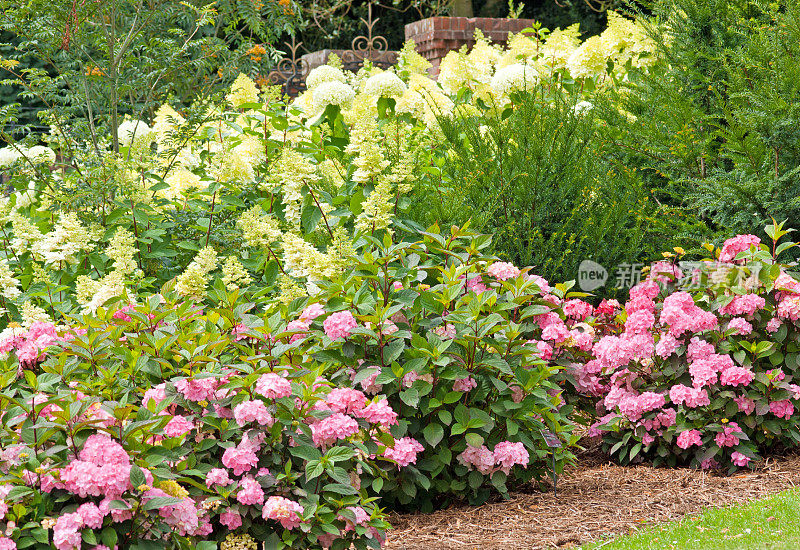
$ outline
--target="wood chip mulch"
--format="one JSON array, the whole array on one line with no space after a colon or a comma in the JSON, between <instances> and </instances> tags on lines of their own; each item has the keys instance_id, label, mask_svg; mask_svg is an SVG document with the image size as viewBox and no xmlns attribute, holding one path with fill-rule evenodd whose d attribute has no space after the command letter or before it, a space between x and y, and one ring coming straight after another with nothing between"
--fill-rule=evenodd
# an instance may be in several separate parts
<instances>
[{"instance_id":1,"label":"wood chip mulch","mask_svg":"<svg viewBox=\"0 0 800 550\"><path fill-rule=\"evenodd\" d=\"M644 525L669 521L699 512L708 507L719 507L757 499L800 484L800 454L771 458L762 463L753 471L727 476L695 470L658 468L643 466L624 467L605 462L597 453L579 457L579 465L565 472L558 480L558 496L554 498L551 485L548 492L514 493L509 500L492 502L478 507L456 506L429 514L406 514L389 517L394 529L390 531L387 546L390 550L489 549L493 548L516 549L568 548L587 542L629 532Z\"/></svg>"}]
</instances>

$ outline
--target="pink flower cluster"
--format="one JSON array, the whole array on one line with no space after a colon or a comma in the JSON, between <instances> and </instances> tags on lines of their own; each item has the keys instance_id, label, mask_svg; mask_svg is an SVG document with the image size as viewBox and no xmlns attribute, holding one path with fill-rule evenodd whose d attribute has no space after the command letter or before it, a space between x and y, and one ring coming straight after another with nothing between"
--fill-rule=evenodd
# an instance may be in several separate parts
<instances>
[{"instance_id":1,"label":"pink flower cluster","mask_svg":"<svg viewBox=\"0 0 800 550\"><path fill-rule=\"evenodd\" d=\"M341 311L332 314L325 319L323 326L325 333L331 340L335 340L339 338L347 338L357 325L356 321L352 314L348 311Z\"/></svg>"},{"instance_id":2,"label":"pink flower cluster","mask_svg":"<svg viewBox=\"0 0 800 550\"><path fill-rule=\"evenodd\" d=\"M305 509L298 503L283 497L277 496L270 496L267 500L263 507L262 514L263 518L277 521L286 529L293 529L302 523L302 515Z\"/></svg>"},{"instance_id":3,"label":"pink flower cluster","mask_svg":"<svg viewBox=\"0 0 800 550\"><path fill-rule=\"evenodd\" d=\"M515 464L526 468L529 462L529 454L522 443L516 442L504 441L496 444L494 453L484 445L477 447L469 445L457 458L460 463L478 471L484 475L488 475L499 469L508 475Z\"/></svg>"},{"instance_id":4,"label":"pink flower cluster","mask_svg":"<svg viewBox=\"0 0 800 550\"><path fill-rule=\"evenodd\" d=\"M256 422L260 425L270 427L274 424L275 420L269 412L265 404L259 400L249 400L236 405L233 412L234 418L239 425L243 427L250 422Z\"/></svg>"},{"instance_id":5,"label":"pink flower cluster","mask_svg":"<svg viewBox=\"0 0 800 550\"><path fill-rule=\"evenodd\" d=\"M416 462L418 453L423 451L424 448L418 441L411 437L405 437L395 440L393 447L389 447L384 451L383 456L388 459L396 462L400 468Z\"/></svg>"},{"instance_id":6,"label":"pink flower cluster","mask_svg":"<svg viewBox=\"0 0 800 550\"><path fill-rule=\"evenodd\" d=\"M725 241L719 258L720 262L730 262L734 261L736 256L741 252L749 250L753 246L758 246L761 242L760 238L754 235L748 234L743 235L738 235Z\"/></svg>"},{"instance_id":7,"label":"pink flower cluster","mask_svg":"<svg viewBox=\"0 0 800 550\"><path fill-rule=\"evenodd\" d=\"M53 324L46 322L34 322L27 332L20 328L13 331L11 335L0 342L0 354L15 351L21 367L26 368L32 367L44 358L43 351L50 346L66 341L67 337L59 337Z\"/></svg>"},{"instance_id":8,"label":"pink flower cluster","mask_svg":"<svg viewBox=\"0 0 800 550\"><path fill-rule=\"evenodd\" d=\"M465 393L478 386L475 379L471 377L467 377L455 380L453 386L453 391Z\"/></svg>"},{"instance_id":9,"label":"pink flower cluster","mask_svg":"<svg viewBox=\"0 0 800 550\"><path fill-rule=\"evenodd\" d=\"M332 445L338 440L347 438L359 432L359 427L358 422L349 416L336 412L329 416L311 425L313 443L319 447L326 447Z\"/></svg>"},{"instance_id":10,"label":"pink flower cluster","mask_svg":"<svg viewBox=\"0 0 800 550\"><path fill-rule=\"evenodd\" d=\"M275 373L268 373L260 376L256 383L255 392L270 399L278 399L289 396L292 393L291 384L288 380Z\"/></svg>"},{"instance_id":11,"label":"pink flower cluster","mask_svg":"<svg viewBox=\"0 0 800 550\"><path fill-rule=\"evenodd\" d=\"M685 332L695 333L716 328L718 321L714 314L703 310L695 304L691 295L686 292L675 292L664 299L662 312L659 319L661 323L669 326L669 332L675 336L679 336Z\"/></svg>"},{"instance_id":12,"label":"pink flower cluster","mask_svg":"<svg viewBox=\"0 0 800 550\"><path fill-rule=\"evenodd\" d=\"M679 434L677 438L677 446L683 449L687 449L693 445L702 446L702 441L700 432L695 429L691 429L693 430L684 431Z\"/></svg>"},{"instance_id":13,"label":"pink flower cluster","mask_svg":"<svg viewBox=\"0 0 800 550\"><path fill-rule=\"evenodd\" d=\"M741 440L734 434L741 433L741 429L736 422L731 422L723 428L723 431L718 433L715 437L715 442L720 448L737 446Z\"/></svg>"},{"instance_id":14,"label":"pink flower cluster","mask_svg":"<svg viewBox=\"0 0 800 550\"><path fill-rule=\"evenodd\" d=\"M93 434L87 440L79 454L78 459L71 462L61 473L63 488L82 497L93 496L105 496L112 499L119 498L129 487L129 482L131 463L130 458L121 445L104 434Z\"/></svg>"},{"instance_id":15,"label":"pink flower cluster","mask_svg":"<svg viewBox=\"0 0 800 550\"><path fill-rule=\"evenodd\" d=\"M507 262L495 262L487 268L487 273L491 276L502 281L518 277L520 273L520 270L512 264Z\"/></svg>"}]
</instances>

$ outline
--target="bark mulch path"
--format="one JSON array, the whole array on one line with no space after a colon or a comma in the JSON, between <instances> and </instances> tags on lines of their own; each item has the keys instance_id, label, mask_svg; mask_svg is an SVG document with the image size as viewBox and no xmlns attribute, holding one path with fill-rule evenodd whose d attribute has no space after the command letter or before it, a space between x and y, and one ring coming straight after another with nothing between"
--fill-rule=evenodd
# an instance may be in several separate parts
<instances>
[{"instance_id":1,"label":"bark mulch path","mask_svg":"<svg viewBox=\"0 0 800 550\"><path fill-rule=\"evenodd\" d=\"M457 506L430 514L398 514L390 518L393 527L386 546L391 550L510 549L570 548L589 541L629 532L642 525L669 521L700 512L703 508L723 506L757 499L800 484L800 453L768 459L755 470L728 477L695 470L656 468L645 466L623 467L604 462L597 454L579 458L579 466L564 473L558 481L558 499L551 492L515 493L510 500L493 502L478 507Z\"/></svg>"}]
</instances>

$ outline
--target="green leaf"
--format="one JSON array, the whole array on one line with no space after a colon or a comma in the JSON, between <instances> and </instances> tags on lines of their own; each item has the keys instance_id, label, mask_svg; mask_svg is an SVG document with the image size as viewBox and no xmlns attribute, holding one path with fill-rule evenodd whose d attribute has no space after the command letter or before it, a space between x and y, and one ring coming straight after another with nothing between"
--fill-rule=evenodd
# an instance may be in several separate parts
<instances>
[{"instance_id":1,"label":"green leaf","mask_svg":"<svg viewBox=\"0 0 800 550\"><path fill-rule=\"evenodd\" d=\"M425 439L432 447L436 447L442 439L444 435L444 431L442 426L437 423L429 423L423 430L423 435Z\"/></svg>"}]
</instances>

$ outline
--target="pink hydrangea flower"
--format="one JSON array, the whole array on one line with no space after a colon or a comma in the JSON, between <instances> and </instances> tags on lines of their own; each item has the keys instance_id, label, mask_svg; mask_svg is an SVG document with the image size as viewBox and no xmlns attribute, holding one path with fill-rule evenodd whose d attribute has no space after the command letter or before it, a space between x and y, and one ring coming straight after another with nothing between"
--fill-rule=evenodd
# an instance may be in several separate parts
<instances>
[{"instance_id":1,"label":"pink hydrangea flower","mask_svg":"<svg viewBox=\"0 0 800 550\"><path fill-rule=\"evenodd\" d=\"M358 414L362 418L373 424L379 424L386 427L397 424L398 415L390 406L387 399L382 398L364 407Z\"/></svg>"},{"instance_id":2,"label":"pink hydrangea flower","mask_svg":"<svg viewBox=\"0 0 800 550\"><path fill-rule=\"evenodd\" d=\"M746 467L751 460L750 458L737 451L731 454L731 459L734 465L741 467Z\"/></svg>"},{"instance_id":3,"label":"pink hydrangea flower","mask_svg":"<svg viewBox=\"0 0 800 550\"><path fill-rule=\"evenodd\" d=\"M734 318L728 323L727 330L736 330L735 334L744 335L749 335L753 330L753 326L747 321L741 317Z\"/></svg>"},{"instance_id":4,"label":"pink hydrangea flower","mask_svg":"<svg viewBox=\"0 0 800 550\"><path fill-rule=\"evenodd\" d=\"M761 242L757 236L749 234L738 235L725 241L719 258L720 262L732 262L739 253L748 250L753 246L758 246Z\"/></svg>"},{"instance_id":5,"label":"pink hydrangea flower","mask_svg":"<svg viewBox=\"0 0 800 550\"><path fill-rule=\"evenodd\" d=\"M766 303L765 298L756 294L751 293L749 294L735 296L730 303L720 308L719 311L720 315L742 315L751 316L757 311L763 309Z\"/></svg>"},{"instance_id":6,"label":"pink hydrangea flower","mask_svg":"<svg viewBox=\"0 0 800 550\"><path fill-rule=\"evenodd\" d=\"M363 525L369 522L370 516L362 506L351 506L346 509L350 511L355 515L355 523L340 514L336 518L345 522L344 533L354 530L356 525Z\"/></svg>"},{"instance_id":7,"label":"pink hydrangea flower","mask_svg":"<svg viewBox=\"0 0 800 550\"><path fill-rule=\"evenodd\" d=\"M179 437L194 429L194 424L181 415L176 415L164 426L164 434L168 437Z\"/></svg>"},{"instance_id":8,"label":"pink hydrangea flower","mask_svg":"<svg viewBox=\"0 0 800 550\"><path fill-rule=\"evenodd\" d=\"M724 427L722 432L717 433L715 437L715 442L720 448L737 446L741 440L734 434L742 431L736 422L732 422Z\"/></svg>"},{"instance_id":9,"label":"pink hydrangea flower","mask_svg":"<svg viewBox=\"0 0 800 550\"><path fill-rule=\"evenodd\" d=\"M67 550L80 549L82 538L80 530L83 526L82 519L78 513L63 514L58 518L53 529L53 544L57 550Z\"/></svg>"},{"instance_id":10,"label":"pink hydrangea flower","mask_svg":"<svg viewBox=\"0 0 800 550\"><path fill-rule=\"evenodd\" d=\"M312 432L312 439L315 445L319 447L328 446L334 444L337 440L346 438L356 434L360 429L356 420L344 414L337 412L315 423L311 426Z\"/></svg>"},{"instance_id":11,"label":"pink hydrangea flower","mask_svg":"<svg viewBox=\"0 0 800 550\"><path fill-rule=\"evenodd\" d=\"M90 502L82 504L78 507L77 512L81 519L84 526L93 529L99 529L102 525L105 514L98 508L96 504Z\"/></svg>"},{"instance_id":12,"label":"pink hydrangea flower","mask_svg":"<svg viewBox=\"0 0 800 550\"><path fill-rule=\"evenodd\" d=\"M299 317L301 321L309 322L324 314L325 312L324 308L319 303L315 303L309 305L304 309Z\"/></svg>"},{"instance_id":13,"label":"pink hydrangea flower","mask_svg":"<svg viewBox=\"0 0 800 550\"><path fill-rule=\"evenodd\" d=\"M523 467L527 467L529 460L529 454L522 443L514 443L507 441L503 441L496 445L493 453L494 461L504 473L509 474L514 465L519 465Z\"/></svg>"},{"instance_id":14,"label":"pink hydrangea flower","mask_svg":"<svg viewBox=\"0 0 800 550\"><path fill-rule=\"evenodd\" d=\"M551 288L547 280L540 276L535 274L526 273L526 279L536 284L543 293L547 293L551 291Z\"/></svg>"},{"instance_id":15,"label":"pink hydrangea flower","mask_svg":"<svg viewBox=\"0 0 800 550\"><path fill-rule=\"evenodd\" d=\"M737 404L739 412L743 412L748 415L752 413L755 409L755 401L745 396L741 396L739 397L734 397L733 399Z\"/></svg>"},{"instance_id":16,"label":"pink hydrangea flower","mask_svg":"<svg viewBox=\"0 0 800 550\"><path fill-rule=\"evenodd\" d=\"M259 400L252 400L240 403L234 407L234 418L239 425L243 427L250 422L256 422L261 425L271 427L274 423L274 419L263 402Z\"/></svg>"},{"instance_id":17,"label":"pink hydrangea flower","mask_svg":"<svg viewBox=\"0 0 800 550\"><path fill-rule=\"evenodd\" d=\"M454 325L450 323L444 323L434 328L433 332L443 340L455 338L456 334L456 329Z\"/></svg>"},{"instance_id":18,"label":"pink hydrangea flower","mask_svg":"<svg viewBox=\"0 0 800 550\"><path fill-rule=\"evenodd\" d=\"M563 309L565 316L584 320L593 314L594 309L592 305L579 299L572 299L564 302Z\"/></svg>"},{"instance_id":19,"label":"pink hydrangea flower","mask_svg":"<svg viewBox=\"0 0 800 550\"><path fill-rule=\"evenodd\" d=\"M681 346L681 341L676 338L672 335L668 333L663 333L655 347L655 351L658 356L665 359L673 354Z\"/></svg>"},{"instance_id":20,"label":"pink hydrangea flower","mask_svg":"<svg viewBox=\"0 0 800 550\"><path fill-rule=\"evenodd\" d=\"M289 396L292 393L290 381L274 373L268 373L260 376L256 383L255 390L258 394L271 399L277 399Z\"/></svg>"},{"instance_id":21,"label":"pink hydrangea flower","mask_svg":"<svg viewBox=\"0 0 800 550\"><path fill-rule=\"evenodd\" d=\"M395 281L392 283L392 287L395 291L399 291L403 289L403 283L400 281Z\"/></svg>"},{"instance_id":22,"label":"pink hydrangea flower","mask_svg":"<svg viewBox=\"0 0 800 550\"><path fill-rule=\"evenodd\" d=\"M682 291L671 294L664 299L662 312L659 319L662 324L669 326L669 331L675 336L679 336L686 332L696 333L715 328L719 322L713 313L707 312L696 306L691 295L686 292Z\"/></svg>"},{"instance_id":23,"label":"pink hydrangea flower","mask_svg":"<svg viewBox=\"0 0 800 550\"><path fill-rule=\"evenodd\" d=\"M638 421L644 413L663 407L665 404L665 399L664 395L653 392L645 392L639 395L628 393L619 400L618 406L621 413L631 421Z\"/></svg>"},{"instance_id":24,"label":"pink hydrangea flower","mask_svg":"<svg viewBox=\"0 0 800 550\"><path fill-rule=\"evenodd\" d=\"M213 377L208 377L204 378L188 379L181 380L175 383L176 388L187 400L195 402L214 400L216 388L218 385L218 380Z\"/></svg>"},{"instance_id":25,"label":"pink hydrangea flower","mask_svg":"<svg viewBox=\"0 0 800 550\"><path fill-rule=\"evenodd\" d=\"M720 377L721 384L733 386L746 385L750 384L755 377L754 373L748 369L742 367L734 366L723 371Z\"/></svg>"},{"instance_id":26,"label":"pink hydrangea flower","mask_svg":"<svg viewBox=\"0 0 800 550\"><path fill-rule=\"evenodd\" d=\"M242 523L242 519L240 515L237 511L230 509L220 514L219 519L220 523L225 526L230 530L233 531L241 527Z\"/></svg>"},{"instance_id":27,"label":"pink hydrangea flower","mask_svg":"<svg viewBox=\"0 0 800 550\"><path fill-rule=\"evenodd\" d=\"M693 408L710 405L710 400L707 391L702 388L691 388L677 383L677 385L672 386L669 393L672 404L679 405L684 404L688 407Z\"/></svg>"},{"instance_id":28,"label":"pink hydrangea flower","mask_svg":"<svg viewBox=\"0 0 800 550\"><path fill-rule=\"evenodd\" d=\"M302 522L301 518L304 510L300 504L280 496L270 496L264 505L261 516L265 519L270 519L278 521L284 528L290 530L299 526Z\"/></svg>"},{"instance_id":29,"label":"pink hydrangea flower","mask_svg":"<svg viewBox=\"0 0 800 550\"><path fill-rule=\"evenodd\" d=\"M256 480L249 476L242 479L239 484L240 489L236 497L238 502L244 505L259 505L263 503L265 495L261 486Z\"/></svg>"},{"instance_id":30,"label":"pink hydrangea flower","mask_svg":"<svg viewBox=\"0 0 800 550\"><path fill-rule=\"evenodd\" d=\"M530 340L528 343L533 343L538 351L542 360L549 361L553 356L553 346L547 342L543 341Z\"/></svg>"},{"instance_id":31,"label":"pink hydrangea flower","mask_svg":"<svg viewBox=\"0 0 800 550\"><path fill-rule=\"evenodd\" d=\"M782 319L788 319L794 321L800 320L800 296L794 295L788 295L781 298L776 311L778 317Z\"/></svg>"},{"instance_id":32,"label":"pink hydrangea flower","mask_svg":"<svg viewBox=\"0 0 800 550\"><path fill-rule=\"evenodd\" d=\"M363 409L367 400L365 394L358 390L350 388L334 388L326 397L326 402L331 411L346 414L352 414L357 413Z\"/></svg>"},{"instance_id":33,"label":"pink hydrangea flower","mask_svg":"<svg viewBox=\"0 0 800 550\"><path fill-rule=\"evenodd\" d=\"M331 314L323 323L323 327L326 334L331 340L335 340L339 338L347 338L357 325L356 321L352 314L348 311L342 311Z\"/></svg>"},{"instance_id":34,"label":"pink hydrangea flower","mask_svg":"<svg viewBox=\"0 0 800 550\"><path fill-rule=\"evenodd\" d=\"M0 535L0 550L17 550L17 546L15 542L11 539Z\"/></svg>"},{"instance_id":35,"label":"pink hydrangea flower","mask_svg":"<svg viewBox=\"0 0 800 550\"><path fill-rule=\"evenodd\" d=\"M466 393L477 386L477 382L471 377L468 377L455 380L453 386L453 391L462 392Z\"/></svg>"},{"instance_id":36,"label":"pink hydrangea flower","mask_svg":"<svg viewBox=\"0 0 800 550\"><path fill-rule=\"evenodd\" d=\"M295 333L290 337L289 342L292 343L301 340L308 335L308 331L310 327L310 322L298 319L288 323L286 328L286 332Z\"/></svg>"},{"instance_id":37,"label":"pink hydrangea flower","mask_svg":"<svg viewBox=\"0 0 800 550\"><path fill-rule=\"evenodd\" d=\"M495 461L495 456L493 452L488 449L484 444L479 447L468 445L462 453L457 456L458 461L465 466L473 468L483 474L488 475L494 471Z\"/></svg>"},{"instance_id":38,"label":"pink hydrangea flower","mask_svg":"<svg viewBox=\"0 0 800 550\"><path fill-rule=\"evenodd\" d=\"M503 281L509 279L518 277L520 273L520 270L512 264L507 262L495 262L487 268L487 273L499 280Z\"/></svg>"},{"instance_id":39,"label":"pink hydrangea flower","mask_svg":"<svg viewBox=\"0 0 800 550\"><path fill-rule=\"evenodd\" d=\"M413 438L409 437L404 437L395 441L394 447L386 449L383 456L388 459L396 461L399 467L403 467L416 462L417 457L417 453L421 452L425 449L420 443Z\"/></svg>"},{"instance_id":40,"label":"pink hydrangea flower","mask_svg":"<svg viewBox=\"0 0 800 550\"><path fill-rule=\"evenodd\" d=\"M628 315L628 317L625 323L625 331L633 334L646 332L653 327L655 320L655 316L651 311L645 310L638 310Z\"/></svg>"},{"instance_id":41,"label":"pink hydrangea flower","mask_svg":"<svg viewBox=\"0 0 800 550\"><path fill-rule=\"evenodd\" d=\"M776 332L782 326L782 322L778 317L774 317L767 323L766 327L766 331L770 333Z\"/></svg>"},{"instance_id":42,"label":"pink hydrangea flower","mask_svg":"<svg viewBox=\"0 0 800 550\"><path fill-rule=\"evenodd\" d=\"M702 441L700 432L695 429L691 429L693 430L684 431L679 434L677 440L677 446L683 449L687 449L693 445L702 446Z\"/></svg>"},{"instance_id":43,"label":"pink hydrangea flower","mask_svg":"<svg viewBox=\"0 0 800 550\"><path fill-rule=\"evenodd\" d=\"M226 486L232 483L232 481L229 476L227 470L220 468L212 468L206 476L206 484L210 489L212 485Z\"/></svg>"},{"instance_id":44,"label":"pink hydrangea flower","mask_svg":"<svg viewBox=\"0 0 800 550\"><path fill-rule=\"evenodd\" d=\"M258 457L256 453L259 449L259 446L249 439L246 433L242 440L237 446L227 448L223 454L222 459L223 465L233 470L234 475L240 475L256 466L258 462Z\"/></svg>"},{"instance_id":45,"label":"pink hydrangea flower","mask_svg":"<svg viewBox=\"0 0 800 550\"><path fill-rule=\"evenodd\" d=\"M793 415L794 411L794 407L790 400L783 400L781 401L774 401L769 404L770 411L777 417L782 418L789 419Z\"/></svg>"}]
</instances>

